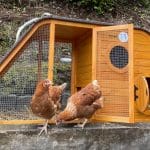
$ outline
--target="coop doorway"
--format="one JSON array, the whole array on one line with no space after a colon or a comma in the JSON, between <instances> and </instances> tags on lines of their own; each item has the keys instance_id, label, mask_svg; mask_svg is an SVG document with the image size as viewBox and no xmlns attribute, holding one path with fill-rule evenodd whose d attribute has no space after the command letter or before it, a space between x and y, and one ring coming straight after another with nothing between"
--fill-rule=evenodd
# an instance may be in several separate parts
<instances>
[{"instance_id":1,"label":"coop doorway","mask_svg":"<svg viewBox=\"0 0 150 150\"><path fill-rule=\"evenodd\" d=\"M87 85L92 79L92 28L78 27L74 25L64 25L56 24L55 27L55 39L54 54L53 75L53 79L54 83L59 85L65 82L67 83L67 87L65 91L62 99L62 103L63 107L65 107L69 96L78 91Z\"/></svg>"}]
</instances>

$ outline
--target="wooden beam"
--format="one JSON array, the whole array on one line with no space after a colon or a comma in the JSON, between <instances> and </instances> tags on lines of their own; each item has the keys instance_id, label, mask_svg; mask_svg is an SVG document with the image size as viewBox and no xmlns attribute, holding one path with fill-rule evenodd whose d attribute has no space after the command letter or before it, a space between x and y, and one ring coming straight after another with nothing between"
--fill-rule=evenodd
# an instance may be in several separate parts
<instances>
[{"instance_id":1,"label":"wooden beam","mask_svg":"<svg viewBox=\"0 0 150 150\"><path fill-rule=\"evenodd\" d=\"M76 89L76 57L77 59L76 54L75 41L72 43L72 56L71 69L71 94L75 93Z\"/></svg>"},{"instance_id":2,"label":"wooden beam","mask_svg":"<svg viewBox=\"0 0 150 150\"><path fill-rule=\"evenodd\" d=\"M94 28L92 34L92 80L95 80L96 78L96 67L97 59L96 55L97 49L97 32Z\"/></svg>"},{"instance_id":3,"label":"wooden beam","mask_svg":"<svg viewBox=\"0 0 150 150\"><path fill-rule=\"evenodd\" d=\"M50 25L50 35L49 39L50 37L49 42L49 54L48 59L49 57L48 66L48 80L49 78L52 82L53 80L53 71L54 65L53 67L54 63L54 52L55 46L54 48L55 42L55 23L52 22Z\"/></svg>"},{"instance_id":4,"label":"wooden beam","mask_svg":"<svg viewBox=\"0 0 150 150\"><path fill-rule=\"evenodd\" d=\"M131 123L130 120L130 118L128 117L112 116L107 116L109 115L103 116L102 115L96 116L97 115L93 116L92 120L91 118L92 122L107 122L105 121L109 122L107 121L112 122L118 122Z\"/></svg>"},{"instance_id":5,"label":"wooden beam","mask_svg":"<svg viewBox=\"0 0 150 150\"><path fill-rule=\"evenodd\" d=\"M133 52L133 25L131 24L129 25L128 26L128 43L129 55L129 59L128 57L129 61L129 112L130 122L134 122L134 74L133 69L134 71L133 64L134 66L133 61L134 61L133 58L134 60L133 55L134 55Z\"/></svg>"},{"instance_id":6,"label":"wooden beam","mask_svg":"<svg viewBox=\"0 0 150 150\"><path fill-rule=\"evenodd\" d=\"M83 23L78 23L65 21L55 20L52 21L57 25L70 26L79 27L86 28L90 28L99 27L100 25L87 24Z\"/></svg>"}]
</instances>

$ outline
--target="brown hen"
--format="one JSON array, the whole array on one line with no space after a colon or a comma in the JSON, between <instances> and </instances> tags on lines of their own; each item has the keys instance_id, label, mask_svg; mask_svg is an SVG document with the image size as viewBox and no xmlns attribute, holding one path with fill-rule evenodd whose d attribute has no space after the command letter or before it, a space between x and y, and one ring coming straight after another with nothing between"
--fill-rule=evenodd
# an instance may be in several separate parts
<instances>
[{"instance_id":1,"label":"brown hen","mask_svg":"<svg viewBox=\"0 0 150 150\"><path fill-rule=\"evenodd\" d=\"M60 105L60 98L63 91L66 86L66 83L63 84L59 86L52 86L52 82L50 80L47 79L40 81L37 85L33 96L31 102L31 109L34 114L47 120L46 121L45 125L42 128L39 134L40 135L44 130L47 134L47 130L48 120L50 119L55 115L57 110L59 109Z\"/></svg>"},{"instance_id":2,"label":"brown hen","mask_svg":"<svg viewBox=\"0 0 150 150\"><path fill-rule=\"evenodd\" d=\"M73 120L77 118L84 118L85 120L81 126L83 129L89 118L91 118L93 114L94 114L96 110L102 108L103 106L103 99L102 94L100 90L100 86L98 84L97 80L94 80L93 82L89 84L84 88L82 89L78 92L71 96L68 100L66 108L61 112L59 113L56 120L57 124L58 124L65 121L69 121Z\"/></svg>"}]
</instances>

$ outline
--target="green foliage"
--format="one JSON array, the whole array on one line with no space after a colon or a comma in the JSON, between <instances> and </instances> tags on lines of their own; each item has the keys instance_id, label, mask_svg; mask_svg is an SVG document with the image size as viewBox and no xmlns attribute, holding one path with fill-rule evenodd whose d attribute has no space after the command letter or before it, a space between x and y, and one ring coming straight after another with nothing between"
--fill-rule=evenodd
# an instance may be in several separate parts
<instances>
[{"instance_id":1,"label":"green foliage","mask_svg":"<svg viewBox=\"0 0 150 150\"><path fill-rule=\"evenodd\" d=\"M106 11L111 11L113 10L116 3L116 0L66 0L69 1L71 3L72 3L79 6L92 9L92 10L96 10L98 12L96 13L102 14Z\"/></svg>"},{"instance_id":2,"label":"green foliage","mask_svg":"<svg viewBox=\"0 0 150 150\"><path fill-rule=\"evenodd\" d=\"M31 94L33 93L33 90L35 86L36 82L36 78L35 78L37 70L37 68L36 66L32 66L32 69L29 65L24 67L21 67L21 65L18 65L14 67L11 67L6 75L4 75L4 77L0 80L1 84L5 90L3 91L5 92L0 94L14 94L18 95Z\"/></svg>"},{"instance_id":3,"label":"green foliage","mask_svg":"<svg viewBox=\"0 0 150 150\"><path fill-rule=\"evenodd\" d=\"M124 7L124 6L128 7L129 5L134 6L142 7L146 8L150 8L150 1L148 0L132 0L134 1L126 0L65 0L70 3L78 6L81 7L91 10L95 10L98 14L104 14L106 12L111 12L115 10L118 6Z\"/></svg>"},{"instance_id":4,"label":"green foliage","mask_svg":"<svg viewBox=\"0 0 150 150\"><path fill-rule=\"evenodd\" d=\"M9 48L13 45L14 41L15 31L14 29L16 28L16 23L2 23L4 24L0 25L0 56L3 56Z\"/></svg>"},{"instance_id":5,"label":"green foliage","mask_svg":"<svg viewBox=\"0 0 150 150\"><path fill-rule=\"evenodd\" d=\"M71 46L72 48L71 44L67 43L62 43L56 42L55 46L55 50L54 65L54 83L58 85L59 85L65 82L67 83L67 87L68 91L70 89L71 73L71 63L65 63L60 61L61 58L64 57L71 57L71 48L72 50Z\"/></svg>"}]
</instances>

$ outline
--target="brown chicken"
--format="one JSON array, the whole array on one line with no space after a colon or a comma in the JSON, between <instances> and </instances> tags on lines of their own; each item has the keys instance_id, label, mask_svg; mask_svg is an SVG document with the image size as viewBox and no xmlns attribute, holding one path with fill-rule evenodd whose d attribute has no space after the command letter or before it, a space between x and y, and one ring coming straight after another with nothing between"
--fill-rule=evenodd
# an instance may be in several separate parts
<instances>
[{"instance_id":1,"label":"brown chicken","mask_svg":"<svg viewBox=\"0 0 150 150\"><path fill-rule=\"evenodd\" d=\"M47 134L47 130L48 120L50 119L55 115L57 111L60 107L60 101L61 95L63 91L66 86L66 83L63 84L59 86L52 86L52 82L50 80L47 79L43 80L38 83L33 96L31 102L31 109L34 114L47 120L46 121L45 125L42 128L39 134L40 135L44 130Z\"/></svg>"},{"instance_id":2,"label":"brown chicken","mask_svg":"<svg viewBox=\"0 0 150 150\"><path fill-rule=\"evenodd\" d=\"M71 96L68 100L66 108L61 112L59 113L56 119L57 124L61 123L65 121L69 121L73 120L77 118L84 118L85 120L82 125L77 125L83 128L88 121L88 119L92 117L96 110L102 108L103 106L103 99L102 94L100 90L100 86L98 84L97 80L94 80L93 82L89 84L84 88L82 89L78 92Z\"/></svg>"}]
</instances>

